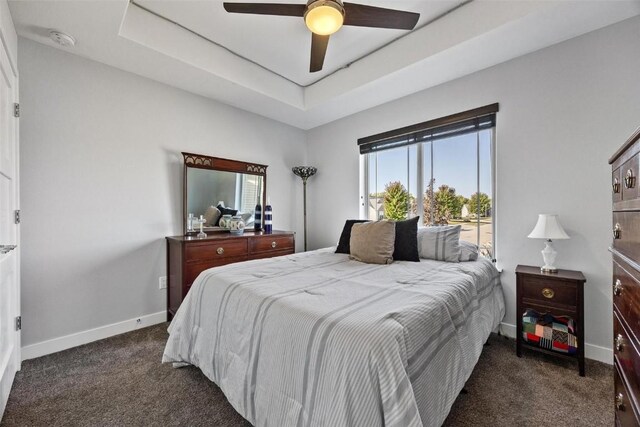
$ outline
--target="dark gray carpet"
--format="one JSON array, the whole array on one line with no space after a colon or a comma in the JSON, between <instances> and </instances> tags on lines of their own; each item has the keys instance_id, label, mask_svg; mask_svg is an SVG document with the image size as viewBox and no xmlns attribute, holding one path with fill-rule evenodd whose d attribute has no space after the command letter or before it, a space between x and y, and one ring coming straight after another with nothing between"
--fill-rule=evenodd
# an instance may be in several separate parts
<instances>
[{"instance_id":1,"label":"dark gray carpet","mask_svg":"<svg viewBox=\"0 0 640 427\"><path fill-rule=\"evenodd\" d=\"M249 426L247 422L235 412L219 389L194 367L176 369L159 363L166 338L166 325L163 324L129 333L23 363L22 371L18 373L1 426ZM445 426L588 425L613 425L613 384L611 367L597 362L587 361L587 378L579 377L574 364L555 360L540 354L528 352L520 359L515 356L515 341L492 335L466 387L469 394L461 394L456 401Z\"/></svg>"}]
</instances>

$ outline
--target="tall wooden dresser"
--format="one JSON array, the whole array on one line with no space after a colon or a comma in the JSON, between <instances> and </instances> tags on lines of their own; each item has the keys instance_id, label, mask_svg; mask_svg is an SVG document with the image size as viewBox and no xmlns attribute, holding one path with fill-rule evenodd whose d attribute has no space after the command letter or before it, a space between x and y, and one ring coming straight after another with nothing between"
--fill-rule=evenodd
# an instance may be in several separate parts
<instances>
[{"instance_id":1,"label":"tall wooden dresser","mask_svg":"<svg viewBox=\"0 0 640 427\"><path fill-rule=\"evenodd\" d=\"M168 298L167 302L168 320L172 319L196 278L203 271L210 268L243 261L272 257L291 254L295 252L294 232L276 231L270 234L246 230L243 235L235 236L227 232L213 233L204 238L181 236L167 237Z\"/></svg>"},{"instance_id":2,"label":"tall wooden dresser","mask_svg":"<svg viewBox=\"0 0 640 427\"><path fill-rule=\"evenodd\" d=\"M612 165L613 231L613 243L611 249L613 256L613 272L612 285L613 299L615 390L616 426L640 426L640 205L640 193L638 185L640 142L640 129L638 129L608 161Z\"/></svg>"}]
</instances>

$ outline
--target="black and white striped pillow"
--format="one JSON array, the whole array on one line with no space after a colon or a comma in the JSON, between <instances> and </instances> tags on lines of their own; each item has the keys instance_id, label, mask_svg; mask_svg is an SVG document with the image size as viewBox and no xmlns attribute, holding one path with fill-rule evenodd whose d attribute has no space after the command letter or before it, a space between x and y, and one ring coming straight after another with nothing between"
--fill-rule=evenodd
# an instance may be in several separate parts
<instances>
[{"instance_id":1,"label":"black and white striped pillow","mask_svg":"<svg viewBox=\"0 0 640 427\"><path fill-rule=\"evenodd\" d=\"M461 254L461 249L459 241L461 225L455 226L429 226L418 230L418 245L420 258L451 262L458 262Z\"/></svg>"}]
</instances>

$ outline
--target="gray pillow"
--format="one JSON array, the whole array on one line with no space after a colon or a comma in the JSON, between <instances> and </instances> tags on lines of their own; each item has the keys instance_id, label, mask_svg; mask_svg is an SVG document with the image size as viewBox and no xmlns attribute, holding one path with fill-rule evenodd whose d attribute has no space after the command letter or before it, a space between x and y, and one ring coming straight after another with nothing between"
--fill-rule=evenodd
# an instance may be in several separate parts
<instances>
[{"instance_id":1,"label":"gray pillow","mask_svg":"<svg viewBox=\"0 0 640 427\"><path fill-rule=\"evenodd\" d=\"M475 261L478 259L478 246L470 242L465 241L461 240L460 243L461 252L459 260L460 262Z\"/></svg>"},{"instance_id":2,"label":"gray pillow","mask_svg":"<svg viewBox=\"0 0 640 427\"><path fill-rule=\"evenodd\" d=\"M451 262L459 262L461 251L459 240L461 225L455 226L429 226L418 230L418 245L420 258Z\"/></svg>"},{"instance_id":3,"label":"gray pillow","mask_svg":"<svg viewBox=\"0 0 640 427\"><path fill-rule=\"evenodd\" d=\"M350 258L360 262L376 264L391 264L393 261L393 257L395 242L395 222L384 220L379 221L353 224L351 231L350 242Z\"/></svg>"}]
</instances>

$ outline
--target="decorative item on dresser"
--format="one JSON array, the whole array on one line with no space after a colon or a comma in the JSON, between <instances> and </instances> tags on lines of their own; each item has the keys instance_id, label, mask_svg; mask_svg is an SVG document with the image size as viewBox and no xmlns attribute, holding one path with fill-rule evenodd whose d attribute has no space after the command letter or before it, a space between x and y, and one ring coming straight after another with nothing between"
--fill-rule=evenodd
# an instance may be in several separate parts
<instances>
[{"instance_id":1,"label":"decorative item on dresser","mask_svg":"<svg viewBox=\"0 0 640 427\"><path fill-rule=\"evenodd\" d=\"M223 232L211 233L205 238L199 238L188 236L179 236L167 237L168 255L167 261L168 289L168 320L172 319L196 278L202 271L214 267L249 260L293 254L295 250L294 233L285 231L274 231L270 234L248 230L242 235L233 235Z\"/></svg>"},{"instance_id":2,"label":"decorative item on dresser","mask_svg":"<svg viewBox=\"0 0 640 427\"><path fill-rule=\"evenodd\" d=\"M306 197L306 187L308 178L316 174L317 172L317 168L309 166L298 166L292 168L293 173L301 178L303 182L303 205L304 227L304 251L307 251L307 220Z\"/></svg>"},{"instance_id":3,"label":"decorative item on dresser","mask_svg":"<svg viewBox=\"0 0 640 427\"><path fill-rule=\"evenodd\" d=\"M580 377L585 375L584 354L584 286L586 280L582 272L569 270L557 270L553 274L542 272L539 267L517 265L516 269L517 285L516 291L517 307L516 319L517 327L517 356L522 357L522 348L528 348L565 358L577 359Z\"/></svg>"},{"instance_id":4,"label":"decorative item on dresser","mask_svg":"<svg viewBox=\"0 0 640 427\"><path fill-rule=\"evenodd\" d=\"M640 196L637 179L639 169L640 135L640 127L614 154L608 161L612 166L613 244L610 250L613 256L613 272L612 283L613 301L615 386L614 393L614 400L616 411L616 424L622 426L640 426L640 250Z\"/></svg>"}]
</instances>

